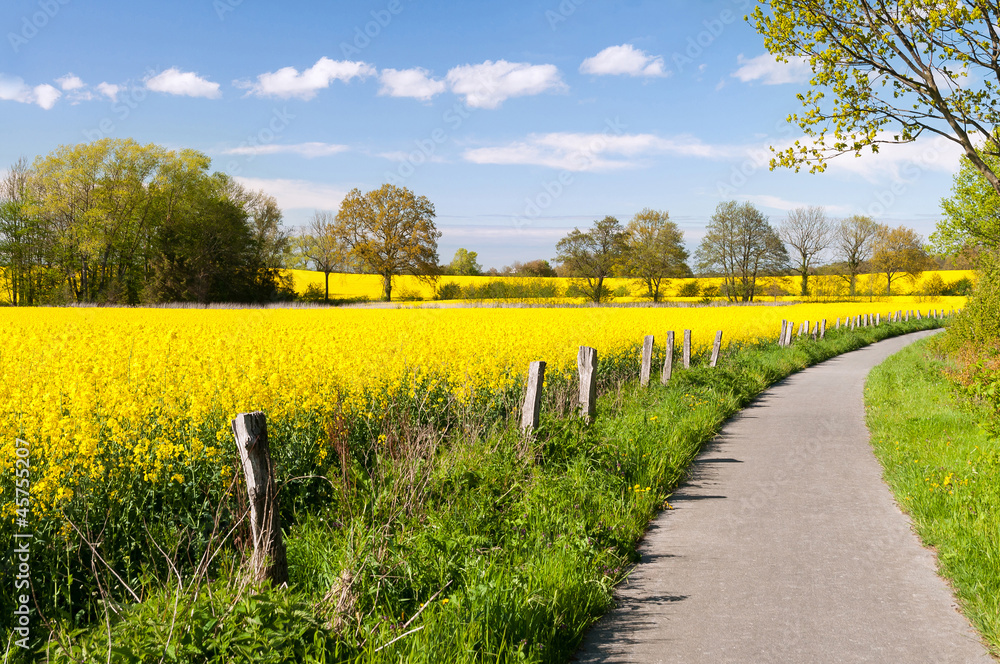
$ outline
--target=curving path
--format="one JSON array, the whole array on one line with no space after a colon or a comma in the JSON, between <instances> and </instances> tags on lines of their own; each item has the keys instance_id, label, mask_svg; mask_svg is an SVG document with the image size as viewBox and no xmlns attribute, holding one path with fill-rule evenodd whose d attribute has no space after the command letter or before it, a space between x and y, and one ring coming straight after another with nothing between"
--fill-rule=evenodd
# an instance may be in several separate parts
<instances>
[{"instance_id":1,"label":"curving path","mask_svg":"<svg viewBox=\"0 0 1000 664\"><path fill-rule=\"evenodd\" d=\"M669 499L674 509L663 512L653 523L641 547L641 561L618 593L618 605L590 631L574 662L758 663L773 662L995 663L961 614L945 581L936 574L934 553L922 547L881 478L881 468L871 450L864 418L863 387L869 370L902 347L934 332L922 332L891 339L833 359L796 374L769 389L730 422L694 463L689 480Z\"/></svg>"}]
</instances>

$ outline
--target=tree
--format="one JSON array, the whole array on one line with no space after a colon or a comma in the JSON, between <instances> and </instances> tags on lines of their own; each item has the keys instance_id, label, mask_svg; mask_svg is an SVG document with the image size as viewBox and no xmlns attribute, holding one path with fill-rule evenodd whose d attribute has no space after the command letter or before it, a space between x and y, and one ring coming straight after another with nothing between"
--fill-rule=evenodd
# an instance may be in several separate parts
<instances>
[{"instance_id":1,"label":"tree","mask_svg":"<svg viewBox=\"0 0 1000 664\"><path fill-rule=\"evenodd\" d=\"M536 259L523 263L515 261L512 266L512 273L518 276L551 278L557 276L556 272L551 266L547 260L541 259Z\"/></svg>"},{"instance_id":2,"label":"tree","mask_svg":"<svg viewBox=\"0 0 1000 664\"><path fill-rule=\"evenodd\" d=\"M478 257L477 252L470 252L463 248L459 248L456 252L453 259L448 267L448 273L453 275L468 276L480 276L482 273L482 267L477 260Z\"/></svg>"},{"instance_id":3,"label":"tree","mask_svg":"<svg viewBox=\"0 0 1000 664\"><path fill-rule=\"evenodd\" d=\"M905 273L914 279L918 279L931 260L922 246L922 238L912 229L902 226L895 228L880 226L874 242L873 254L871 260L872 267L886 276L887 280L886 294L891 295L892 282L900 274Z\"/></svg>"},{"instance_id":4,"label":"tree","mask_svg":"<svg viewBox=\"0 0 1000 664\"><path fill-rule=\"evenodd\" d=\"M629 273L643 281L651 298L656 302L660 302L660 288L664 279L690 276L691 271L686 263L688 253L683 244L683 234L676 223L670 221L667 211L657 211L646 208L635 215L627 226L627 261Z\"/></svg>"},{"instance_id":5,"label":"tree","mask_svg":"<svg viewBox=\"0 0 1000 664\"><path fill-rule=\"evenodd\" d=\"M726 201L719 204L707 227L707 231L696 252L699 270L708 273L717 273L723 275L726 294L730 300L738 299L744 302L753 301L757 288L757 277L776 274L788 268L788 254L782 242L766 217L749 202Z\"/></svg>"},{"instance_id":6,"label":"tree","mask_svg":"<svg viewBox=\"0 0 1000 664\"><path fill-rule=\"evenodd\" d=\"M1000 195L969 159L963 157L959 172L955 175L951 197L943 199L941 203L945 216L937 225L937 229L931 236L931 241L939 251L954 255L959 254L972 245L996 250L1000 245ZM1000 158L985 156L985 160L995 172L1000 172Z\"/></svg>"},{"instance_id":7,"label":"tree","mask_svg":"<svg viewBox=\"0 0 1000 664\"><path fill-rule=\"evenodd\" d=\"M313 215L307 227L300 235L298 239L299 251L307 260L312 269L323 272L325 280L324 302L329 303L329 274L343 270L346 266L348 250L339 232L335 217L332 212L316 210Z\"/></svg>"},{"instance_id":8,"label":"tree","mask_svg":"<svg viewBox=\"0 0 1000 664\"><path fill-rule=\"evenodd\" d=\"M834 231L833 244L838 258L843 261L847 274L842 276L849 282L849 293L852 297L856 295L857 278L872 255L874 243L879 227L877 223L869 217L856 215L841 221Z\"/></svg>"},{"instance_id":9,"label":"tree","mask_svg":"<svg viewBox=\"0 0 1000 664\"><path fill-rule=\"evenodd\" d=\"M778 233L783 242L794 250L797 261L795 269L801 276L800 296L809 296L808 279L810 269L819 255L829 246L831 239L830 227L822 207L809 206L797 208L789 213L786 219L779 227Z\"/></svg>"},{"instance_id":10,"label":"tree","mask_svg":"<svg viewBox=\"0 0 1000 664\"><path fill-rule=\"evenodd\" d=\"M995 133L1000 119L1000 62L996 53L1000 52L1000 4L978 0L970 2L919 0L886 3L879 0L769 0L770 16L758 6L753 15L757 31L764 36L766 49L780 59L805 58L812 69L811 90L799 95L806 112L791 117L815 142L814 146L798 142L779 151L771 165L795 167L810 163L813 170L823 170L827 158L849 152L860 154L865 147L876 153L880 144L912 142L928 131L960 145L969 161L996 191L1000 193L1000 177L987 158L1000 156L1000 137Z\"/></svg>"},{"instance_id":11,"label":"tree","mask_svg":"<svg viewBox=\"0 0 1000 664\"><path fill-rule=\"evenodd\" d=\"M41 250L36 219L27 213L26 207L29 201L29 182L30 172L27 159L22 157L14 163L0 182L0 277L3 281L8 301L15 306L21 304L34 304L35 288L35 277L33 269Z\"/></svg>"},{"instance_id":12,"label":"tree","mask_svg":"<svg viewBox=\"0 0 1000 664\"><path fill-rule=\"evenodd\" d=\"M409 189L386 184L379 189L364 193L354 188L345 198L336 217L338 234L359 266L382 277L384 300L390 301L394 276L409 274L434 282L438 269L437 242L441 235L434 225L435 208L426 197L414 195Z\"/></svg>"},{"instance_id":13,"label":"tree","mask_svg":"<svg viewBox=\"0 0 1000 664\"><path fill-rule=\"evenodd\" d=\"M599 303L605 294L604 280L613 275L620 265L626 250L626 231L615 217L607 216L595 222L589 231L584 232L576 228L558 242L556 248L558 253L556 260L562 264L570 275L582 281L584 291L593 302Z\"/></svg>"}]
</instances>

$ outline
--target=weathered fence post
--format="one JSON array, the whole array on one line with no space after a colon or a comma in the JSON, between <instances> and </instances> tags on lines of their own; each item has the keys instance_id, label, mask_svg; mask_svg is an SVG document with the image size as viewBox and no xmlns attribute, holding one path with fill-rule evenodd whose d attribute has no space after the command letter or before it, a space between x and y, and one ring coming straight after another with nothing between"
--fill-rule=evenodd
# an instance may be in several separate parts
<instances>
[{"instance_id":1,"label":"weathered fence post","mask_svg":"<svg viewBox=\"0 0 1000 664\"><path fill-rule=\"evenodd\" d=\"M685 369L690 369L691 349L691 330L685 330L683 340L683 365Z\"/></svg>"},{"instance_id":2,"label":"weathered fence post","mask_svg":"<svg viewBox=\"0 0 1000 664\"><path fill-rule=\"evenodd\" d=\"M839 331L841 326L841 320L839 316L838 316L835 329Z\"/></svg>"},{"instance_id":3,"label":"weathered fence post","mask_svg":"<svg viewBox=\"0 0 1000 664\"><path fill-rule=\"evenodd\" d=\"M881 317L880 313L876 313L875 325L878 326L881 324Z\"/></svg>"},{"instance_id":4,"label":"weathered fence post","mask_svg":"<svg viewBox=\"0 0 1000 664\"><path fill-rule=\"evenodd\" d=\"M779 346L785 346L785 333L788 321L786 320L782 320L781 329L779 336L778 343Z\"/></svg>"},{"instance_id":5,"label":"weathered fence post","mask_svg":"<svg viewBox=\"0 0 1000 664\"><path fill-rule=\"evenodd\" d=\"M823 319L822 321L820 335L820 339L824 339L825 337L826 330L827 326L827 319Z\"/></svg>"},{"instance_id":6,"label":"weathered fence post","mask_svg":"<svg viewBox=\"0 0 1000 664\"><path fill-rule=\"evenodd\" d=\"M542 361L530 362L525 398L522 411L521 428L524 433L529 435L535 431L539 425L542 392L546 363Z\"/></svg>"},{"instance_id":7,"label":"weathered fence post","mask_svg":"<svg viewBox=\"0 0 1000 664\"><path fill-rule=\"evenodd\" d=\"M794 328L794 321L789 321L788 325L785 332L785 346L790 346L792 339L792 335Z\"/></svg>"},{"instance_id":8,"label":"weathered fence post","mask_svg":"<svg viewBox=\"0 0 1000 664\"><path fill-rule=\"evenodd\" d=\"M665 358L661 376L661 383L664 385L668 384L672 374L672 370L674 350L674 331L669 331L667 334L667 338L665 352Z\"/></svg>"},{"instance_id":9,"label":"weathered fence post","mask_svg":"<svg viewBox=\"0 0 1000 664\"><path fill-rule=\"evenodd\" d=\"M642 353L642 361L640 375L640 386L647 387L650 380L652 358L654 343L654 335L647 335L644 339Z\"/></svg>"},{"instance_id":10,"label":"weathered fence post","mask_svg":"<svg viewBox=\"0 0 1000 664\"><path fill-rule=\"evenodd\" d=\"M288 583L288 570L285 546L282 539L280 510L277 503L273 464L270 455L265 413L258 411L238 414L231 424L244 473L248 492L253 549L250 561L250 573L255 582L269 581L274 587Z\"/></svg>"},{"instance_id":11,"label":"weathered fence post","mask_svg":"<svg viewBox=\"0 0 1000 664\"><path fill-rule=\"evenodd\" d=\"M721 345L722 336L723 332L720 330L716 332L710 363L710 367L716 367L719 356Z\"/></svg>"},{"instance_id":12,"label":"weathered fence post","mask_svg":"<svg viewBox=\"0 0 1000 664\"><path fill-rule=\"evenodd\" d=\"M579 397L581 415L588 423L592 423L596 417L596 393L597 389L596 382L597 353L596 348L581 346L578 353L577 364L580 384Z\"/></svg>"}]
</instances>

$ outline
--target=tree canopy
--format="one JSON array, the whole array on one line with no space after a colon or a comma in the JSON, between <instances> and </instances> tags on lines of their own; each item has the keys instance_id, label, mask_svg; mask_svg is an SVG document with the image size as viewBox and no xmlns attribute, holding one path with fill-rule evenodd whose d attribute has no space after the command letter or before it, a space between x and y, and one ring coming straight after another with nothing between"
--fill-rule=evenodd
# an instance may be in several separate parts
<instances>
[{"instance_id":1,"label":"tree canopy","mask_svg":"<svg viewBox=\"0 0 1000 664\"><path fill-rule=\"evenodd\" d=\"M437 242L441 235L434 224L435 212L433 204L425 197L416 195L409 189L386 183L381 188L364 193L355 187L344 199L336 217L338 232L356 263L363 269L381 276L383 283L383 298L390 301L394 276L408 274L434 281L438 272Z\"/></svg>"},{"instance_id":2,"label":"tree canopy","mask_svg":"<svg viewBox=\"0 0 1000 664\"><path fill-rule=\"evenodd\" d=\"M842 220L834 230L833 244L835 255L843 264L846 269L846 274L842 275L848 282L850 296L856 295L857 285L857 278L867 264L873 253L875 240L879 230L879 225L870 217L859 215L855 215Z\"/></svg>"},{"instance_id":3,"label":"tree canopy","mask_svg":"<svg viewBox=\"0 0 1000 664\"><path fill-rule=\"evenodd\" d=\"M959 144L968 159L996 191L1000 192L1000 176L988 158L1000 156L997 128L1000 121L1000 29L1000 4L984 1L901 0L896 2L864 0L764 0L770 11L757 7L752 17L768 51L782 60L802 58L812 67L811 89L799 96L805 111L791 116L811 140L780 147L772 164L797 168L805 164L822 171L828 157L844 153L860 154L866 147L876 153L880 144L914 141L926 132Z\"/></svg>"},{"instance_id":4,"label":"tree canopy","mask_svg":"<svg viewBox=\"0 0 1000 664\"><path fill-rule=\"evenodd\" d=\"M571 276L578 279L588 298L597 304L606 296L604 280L612 276L620 267L626 248L627 232L614 216L607 216L595 222L588 231L580 231L577 227L555 245L558 253L556 260L561 262Z\"/></svg>"},{"instance_id":5,"label":"tree canopy","mask_svg":"<svg viewBox=\"0 0 1000 664\"><path fill-rule=\"evenodd\" d=\"M482 274L482 267L478 262L478 256L477 252L471 252L464 248L459 248L456 252L451 262L447 267L448 274L463 276L478 276Z\"/></svg>"},{"instance_id":6,"label":"tree canopy","mask_svg":"<svg viewBox=\"0 0 1000 664\"><path fill-rule=\"evenodd\" d=\"M791 248L796 259L795 269L801 276L800 295L809 296L808 280L809 272L822 252L829 246L832 238L831 228L822 207L810 206L797 208L791 211L783 223L779 226L778 233L782 241Z\"/></svg>"},{"instance_id":7,"label":"tree canopy","mask_svg":"<svg viewBox=\"0 0 1000 664\"><path fill-rule=\"evenodd\" d=\"M669 220L669 214L665 211L658 211L646 208L635 215L626 227L626 261L628 270L631 275L642 280L654 302L659 302L661 285L665 279L690 276L691 272L686 262L688 253L683 244L683 234L676 224Z\"/></svg>"},{"instance_id":8,"label":"tree canopy","mask_svg":"<svg viewBox=\"0 0 1000 664\"><path fill-rule=\"evenodd\" d=\"M1000 245L1000 195L969 159L963 157L959 172L955 175L951 197L941 200L945 217L937 224L937 230L931 236L931 240L938 251L950 254L958 254L968 246L976 246L996 250ZM985 160L996 172L1000 166L1000 157L986 156Z\"/></svg>"},{"instance_id":9,"label":"tree canopy","mask_svg":"<svg viewBox=\"0 0 1000 664\"><path fill-rule=\"evenodd\" d=\"M730 300L753 301L757 291L757 279L762 276L778 273L788 268L788 255L784 245L765 215L749 202L726 201L719 204L707 227L706 232L696 252L699 270L708 273L717 273L723 275L726 294Z\"/></svg>"},{"instance_id":10,"label":"tree canopy","mask_svg":"<svg viewBox=\"0 0 1000 664\"><path fill-rule=\"evenodd\" d=\"M872 268L886 275L886 294L891 295L892 284L895 278L901 274L905 274L917 279L931 262L923 247L921 237L912 229L902 226L895 228L880 226L873 242L873 254L871 260Z\"/></svg>"}]
</instances>

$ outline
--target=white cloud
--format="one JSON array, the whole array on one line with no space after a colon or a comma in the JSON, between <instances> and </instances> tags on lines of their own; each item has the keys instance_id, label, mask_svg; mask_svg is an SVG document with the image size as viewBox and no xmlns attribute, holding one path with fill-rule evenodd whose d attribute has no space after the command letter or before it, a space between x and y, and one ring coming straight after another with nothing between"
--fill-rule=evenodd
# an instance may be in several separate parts
<instances>
[{"instance_id":1,"label":"white cloud","mask_svg":"<svg viewBox=\"0 0 1000 664\"><path fill-rule=\"evenodd\" d=\"M47 111L52 108L60 97L62 93L56 88L47 84L37 85L33 90L34 102Z\"/></svg>"},{"instance_id":2,"label":"white cloud","mask_svg":"<svg viewBox=\"0 0 1000 664\"><path fill-rule=\"evenodd\" d=\"M815 204L811 203L790 201L776 196L763 194L761 195L744 195L738 196L739 199L749 201L762 207L774 209L788 212L799 208L808 207ZM834 205L821 205L827 214L848 214L852 209L848 206L832 204Z\"/></svg>"},{"instance_id":3,"label":"white cloud","mask_svg":"<svg viewBox=\"0 0 1000 664\"><path fill-rule=\"evenodd\" d=\"M795 56L789 57L787 62L780 62L776 60L774 55L767 53L747 59L743 54L738 55L737 60L740 67L731 75L743 82L759 81L766 85L774 85L790 83L801 83L810 80L811 73L808 58Z\"/></svg>"},{"instance_id":4,"label":"white cloud","mask_svg":"<svg viewBox=\"0 0 1000 664\"><path fill-rule=\"evenodd\" d=\"M21 103L36 104L46 110L51 109L62 94L57 88L48 84L41 84L33 88L27 85L21 78L0 74L0 100L16 101Z\"/></svg>"},{"instance_id":5,"label":"white cloud","mask_svg":"<svg viewBox=\"0 0 1000 664\"><path fill-rule=\"evenodd\" d=\"M256 84L241 80L233 83L239 87L249 90L248 94L286 98L296 97L306 100L312 99L319 90L327 88L333 80L339 80L346 83L355 78L363 79L376 74L376 68L364 62L344 61L335 61L322 56L313 66L300 73L293 67L285 67L273 72L261 74L257 77Z\"/></svg>"},{"instance_id":6,"label":"white cloud","mask_svg":"<svg viewBox=\"0 0 1000 664\"><path fill-rule=\"evenodd\" d=\"M446 79L452 91L465 97L465 102L469 107L494 109L507 99L513 97L539 94L548 90L564 90L567 86L562 82L558 69L553 65L531 65L527 63L512 63L502 60L494 62L488 60L481 64L457 66L448 72Z\"/></svg>"},{"instance_id":7,"label":"white cloud","mask_svg":"<svg viewBox=\"0 0 1000 664\"><path fill-rule=\"evenodd\" d=\"M580 67L580 73L599 75L622 75L656 77L668 76L670 72L665 70L663 57L649 55L629 44L607 47L595 56L585 59Z\"/></svg>"},{"instance_id":8,"label":"white cloud","mask_svg":"<svg viewBox=\"0 0 1000 664\"><path fill-rule=\"evenodd\" d=\"M251 156L286 153L295 154L309 158L329 156L349 150L349 146L343 145L318 142L307 142L296 144L272 144L252 146L242 146L226 150L222 153L236 155L253 155Z\"/></svg>"},{"instance_id":9,"label":"white cloud","mask_svg":"<svg viewBox=\"0 0 1000 664\"><path fill-rule=\"evenodd\" d=\"M378 94L396 97L406 97L427 100L440 93L445 91L447 85L444 81L431 78L427 70L419 67L405 70L386 69L382 70L379 77L381 87Z\"/></svg>"},{"instance_id":10,"label":"white cloud","mask_svg":"<svg viewBox=\"0 0 1000 664\"><path fill-rule=\"evenodd\" d=\"M657 154L668 154L704 158L722 158L740 154L739 149L726 146L711 146L689 136L663 138L650 134L625 134L621 135L570 133L561 132L541 135L531 135L526 139L503 146L478 148L465 151L463 157L468 161L479 164L536 165L571 171L591 171L612 170L637 166L637 159Z\"/></svg>"},{"instance_id":11,"label":"white cloud","mask_svg":"<svg viewBox=\"0 0 1000 664\"><path fill-rule=\"evenodd\" d=\"M105 96L113 102L117 101L117 96L122 87L115 84L110 84L106 82L102 82L96 86L96 90L101 94Z\"/></svg>"},{"instance_id":12,"label":"white cloud","mask_svg":"<svg viewBox=\"0 0 1000 664\"><path fill-rule=\"evenodd\" d=\"M236 177L234 179L250 189L260 189L275 197L279 205L283 210L296 209L321 209L334 210L338 209L347 192L334 186L301 180Z\"/></svg>"},{"instance_id":13,"label":"white cloud","mask_svg":"<svg viewBox=\"0 0 1000 664\"><path fill-rule=\"evenodd\" d=\"M182 72L176 68L171 68L145 80L147 88L154 91L176 95L196 97L215 98L221 97L218 83L211 82L192 72Z\"/></svg>"},{"instance_id":14,"label":"white cloud","mask_svg":"<svg viewBox=\"0 0 1000 664\"><path fill-rule=\"evenodd\" d=\"M62 77L56 79L56 82L59 83L62 90L67 91L77 90L86 86L84 82L78 77L70 73Z\"/></svg>"}]
</instances>

